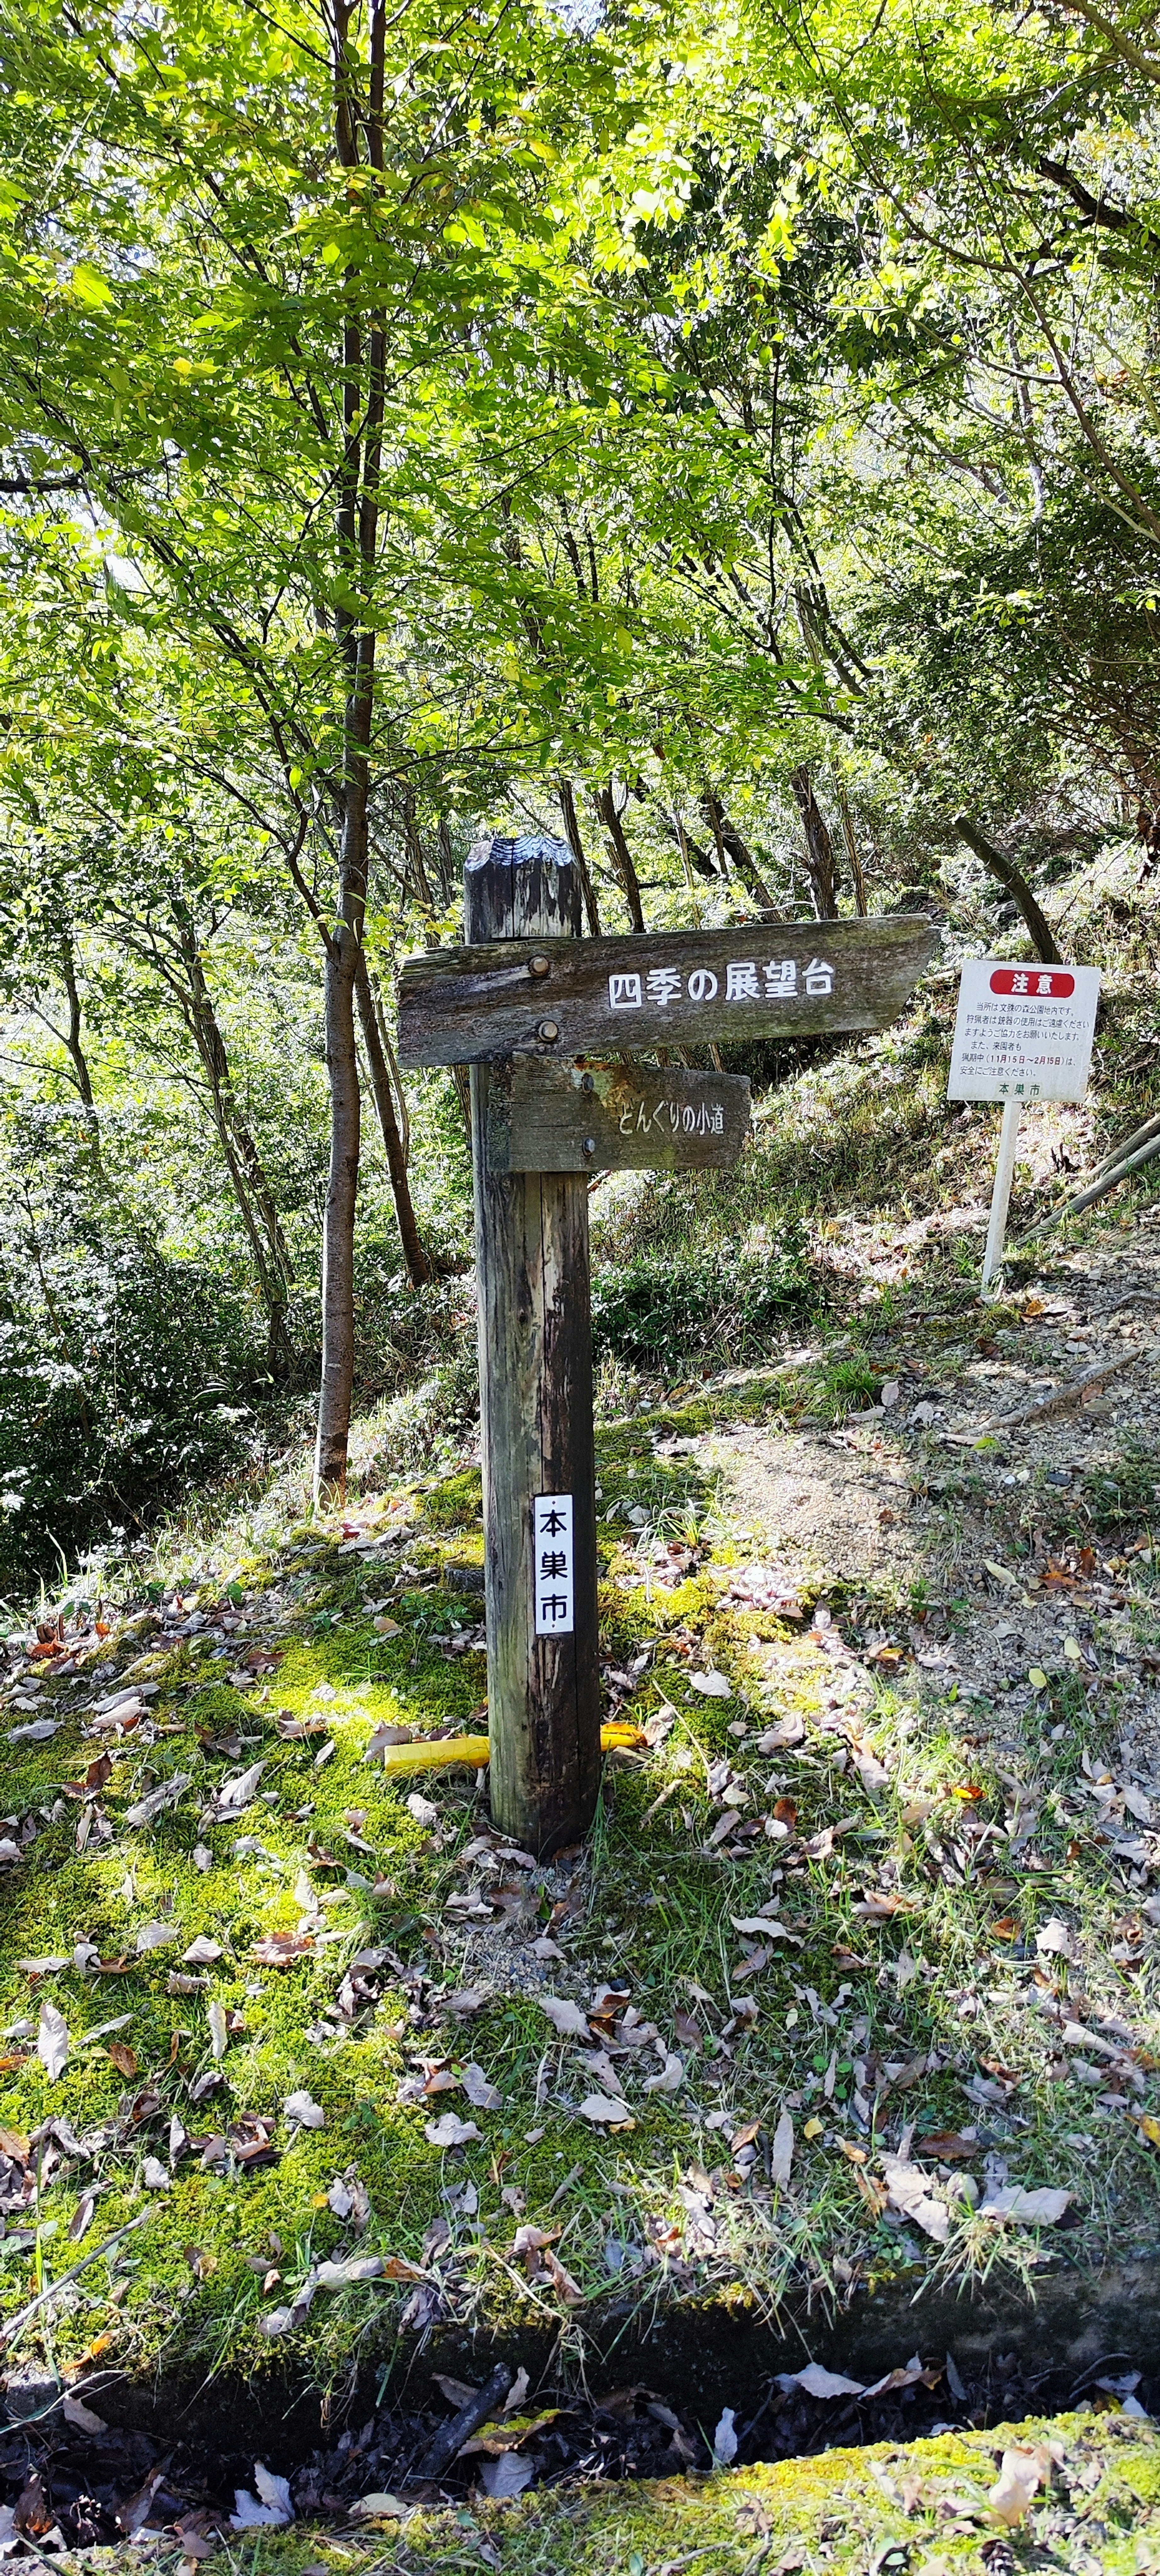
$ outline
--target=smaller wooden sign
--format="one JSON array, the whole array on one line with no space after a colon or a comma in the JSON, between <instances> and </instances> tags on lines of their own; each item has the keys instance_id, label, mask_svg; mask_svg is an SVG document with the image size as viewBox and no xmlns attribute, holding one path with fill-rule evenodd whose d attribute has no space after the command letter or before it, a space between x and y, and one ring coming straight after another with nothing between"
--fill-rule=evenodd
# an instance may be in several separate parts
<instances>
[{"instance_id":1,"label":"smaller wooden sign","mask_svg":"<svg viewBox=\"0 0 1160 2576\"><path fill-rule=\"evenodd\" d=\"M604 1170L726 1167L738 1161L750 1123L750 1086L747 1078L681 1068L610 1064L563 1065L517 1058L507 1070L496 1068L490 1089L487 1146L489 1171L594 1172Z\"/></svg>"}]
</instances>

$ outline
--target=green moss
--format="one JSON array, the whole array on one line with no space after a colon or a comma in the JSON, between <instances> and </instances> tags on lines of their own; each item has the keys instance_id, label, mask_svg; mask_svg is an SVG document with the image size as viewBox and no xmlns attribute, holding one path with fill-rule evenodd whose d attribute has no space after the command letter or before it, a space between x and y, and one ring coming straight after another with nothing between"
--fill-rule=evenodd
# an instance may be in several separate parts
<instances>
[{"instance_id":1,"label":"green moss","mask_svg":"<svg viewBox=\"0 0 1160 2576\"><path fill-rule=\"evenodd\" d=\"M724 2576L751 2576L759 2568L824 2568L829 2576L866 2576L867 2569L911 2568L978 2576L986 2543L1009 2539L1013 2565L1052 2567L1061 2576L1090 2576L1096 2548L1103 2576L1134 2576L1154 2563L1148 2545L1158 2536L1154 2499L1160 2447L1150 2428L1112 2416L1042 2420L909 2444L845 2450L712 2476L534 2491L514 2505L492 2506L479 2499L456 2512L411 2511L403 2501L360 2535L344 2529L340 2543L316 2527L260 2536L246 2561L246 2576L300 2576L319 2563L339 2576L388 2560L407 2576L444 2576L444 2571L501 2562L506 2576L652 2576L703 2562ZM1004 2536L986 2505L1002 2449L1052 2443L1059 2457L1019 2530Z\"/></svg>"}]
</instances>

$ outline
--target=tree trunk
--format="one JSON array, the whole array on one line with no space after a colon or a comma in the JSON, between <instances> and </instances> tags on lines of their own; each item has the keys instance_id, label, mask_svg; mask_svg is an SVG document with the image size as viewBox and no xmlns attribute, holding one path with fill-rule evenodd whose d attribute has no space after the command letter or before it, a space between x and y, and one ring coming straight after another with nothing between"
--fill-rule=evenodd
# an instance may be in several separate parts
<instances>
[{"instance_id":1,"label":"tree trunk","mask_svg":"<svg viewBox=\"0 0 1160 2576\"><path fill-rule=\"evenodd\" d=\"M371 1085L384 1144L405 1262L412 1287L428 1285L436 1274L421 1239L408 1180L406 1148L396 1114L392 1082L364 949L360 946L357 952L354 987L371 1079Z\"/></svg>"},{"instance_id":2,"label":"tree trunk","mask_svg":"<svg viewBox=\"0 0 1160 2576\"><path fill-rule=\"evenodd\" d=\"M638 878L611 787L607 786L593 792L593 801L596 812L608 835L614 869L625 896L629 911L631 928L634 933L643 933L646 927Z\"/></svg>"},{"instance_id":3,"label":"tree trunk","mask_svg":"<svg viewBox=\"0 0 1160 2576\"><path fill-rule=\"evenodd\" d=\"M729 861L762 911L776 913L777 909L772 895L742 835L730 821L719 799L712 790L706 790L701 799L701 808L713 832L723 870Z\"/></svg>"},{"instance_id":4,"label":"tree trunk","mask_svg":"<svg viewBox=\"0 0 1160 2576\"><path fill-rule=\"evenodd\" d=\"M954 831L982 861L1017 904L1038 954L1045 963L1057 964L1063 962L1052 932L1027 880L1017 866L1000 852L968 817L961 815L955 818Z\"/></svg>"},{"instance_id":5,"label":"tree trunk","mask_svg":"<svg viewBox=\"0 0 1160 2576\"><path fill-rule=\"evenodd\" d=\"M815 795L809 767L803 764L791 774L791 784L803 823L807 852L807 865L816 918L823 919L837 918L835 859L831 837Z\"/></svg>"},{"instance_id":6,"label":"tree trunk","mask_svg":"<svg viewBox=\"0 0 1160 2576\"><path fill-rule=\"evenodd\" d=\"M177 930L187 998L186 1012L209 1087L210 1106L238 1206L251 1247L267 1317L267 1363L275 1383L287 1383L297 1364L286 1323L293 1266L256 1141L237 1104L227 1049L204 970L194 922L185 901L175 900L171 907Z\"/></svg>"},{"instance_id":7,"label":"tree trunk","mask_svg":"<svg viewBox=\"0 0 1160 2576\"><path fill-rule=\"evenodd\" d=\"M361 1108L354 1030L354 997L359 946L350 922L341 921L329 938L325 969L325 1042L331 1106L331 1148L325 1209L322 1281L323 1346L314 1478L315 1504L320 1507L344 1500L354 1367L354 1227L359 1165Z\"/></svg>"},{"instance_id":8,"label":"tree trunk","mask_svg":"<svg viewBox=\"0 0 1160 2576\"><path fill-rule=\"evenodd\" d=\"M564 826L564 836L576 861L589 933L593 938L602 935L597 900L580 834L573 787L571 780L561 774L558 783L558 792Z\"/></svg>"},{"instance_id":9,"label":"tree trunk","mask_svg":"<svg viewBox=\"0 0 1160 2576\"><path fill-rule=\"evenodd\" d=\"M61 970L68 1006L68 1024L64 1040L73 1070L73 1075L84 1111L90 1161L95 1178L107 1189L108 1183L102 1162L99 1127L89 1070L82 1040L82 1016L71 931L66 928L61 934L59 945Z\"/></svg>"},{"instance_id":10,"label":"tree trunk","mask_svg":"<svg viewBox=\"0 0 1160 2576\"><path fill-rule=\"evenodd\" d=\"M869 916L864 874L858 849L852 812L844 781L840 777L836 793L848 863L854 891L856 913L861 919Z\"/></svg>"}]
</instances>

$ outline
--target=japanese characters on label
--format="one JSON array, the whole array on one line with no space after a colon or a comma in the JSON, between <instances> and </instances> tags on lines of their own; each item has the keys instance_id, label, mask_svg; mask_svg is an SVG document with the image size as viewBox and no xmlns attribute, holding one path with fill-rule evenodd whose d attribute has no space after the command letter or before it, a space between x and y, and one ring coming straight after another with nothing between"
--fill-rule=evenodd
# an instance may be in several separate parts
<instances>
[{"instance_id":1,"label":"japanese characters on label","mask_svg":"<svg viewBox=\"0 0 1160 2576\"><path fill-rule=\"evenodd\" d=\"M662 1098L650 1105L643 1099L625 1108L618 1120L619 1133L626 1138L637 1132L645 1135L666 1129L673 1135L723 1136L724 1132L724 1109L720 1102L702 1102L696 1105Z\"/></svg>"},{"instance_id":2,"label":"japanese characters on label","mask_svg":"<svg viewBox=\"0 0 1160 2576\"><path fill-rule=\"evenodd\" d=\"M574 1621L573 1499L571 1495L541 1495L533 1498L533 1573L536 1635L560 1636L573 1633Z\"/></svg>"},{"instance_id":3,"label":"japanese characters on label","mask_svg":"<svg viewBox=\"0 0 1160 2576\"><path fill-rule=\"evenodd\" d=\"M950 1098L1000 1101L1077 1100L1083 1097L1088 1082L1100 978L1096 968L1014 967L990 959L966 962L962 970L948 1087Z\"/></svg>"},{"instance_id":4,"label":"japanese characters on label","mask_svg":"<svg viewBox=\"0 0 1160 2576\"><path fill-rule=\"evenodd\" d=\"M796 958L758 962L738 961L726 964L723 995L718 974L703 965L689 971L671 965L640 972L627 969L608 975L608 1002L612 1011L644 1007L646 1002L662 1009L685 998L697 1005L721 997L727 1002L795 1000L799 994L799 968ZM833 992L835 969L830 961L814 956L801 972L800 990L810 998L823 998Z\"/></svg>"}]
</instances>

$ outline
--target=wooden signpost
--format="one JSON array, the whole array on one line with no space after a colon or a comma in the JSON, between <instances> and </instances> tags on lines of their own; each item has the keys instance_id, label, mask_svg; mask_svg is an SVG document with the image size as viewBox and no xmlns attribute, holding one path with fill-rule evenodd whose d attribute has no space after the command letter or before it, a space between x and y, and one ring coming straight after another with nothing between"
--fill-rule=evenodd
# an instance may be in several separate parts
<instances>
[{"instance_id":1,"label":"wooden signpost","mask_svg":"<svg viewBox=\"0 0 1160 2576\"><path fill-rule=\"evenodd\" d=\"M750 1122L750 1084L744 1077L674 1068L655 1069L595 1063L564 1065L517 1058L491 1072L487 1153L489 1170L598 1171L617 1169L701 1168L732 1165L740 1155Z\"/></svg>"},{"instance_id":2,"label":"wooden signpost","mask_svg":"<svg viewBox=\"0 0 1160 2576\"><path fill-rule=\"evenodd\" d=\"M678 1045L881 1028L898 1015L937 937L921 915L580 940L579 871L565 842L487 837L472 848L465 875L465 945L408 960L399 979L399 1059L404 1066L471 1065L484 1506L491 1809L498 1827L540 1857L581 1837L591 1823L599 1787L600 1735L595 1488L587 1176L611 1168L701 1168L736 1161L748 1130L749 1084L740 1076L595 1060Z\"/></svg>"}]
</instances>

